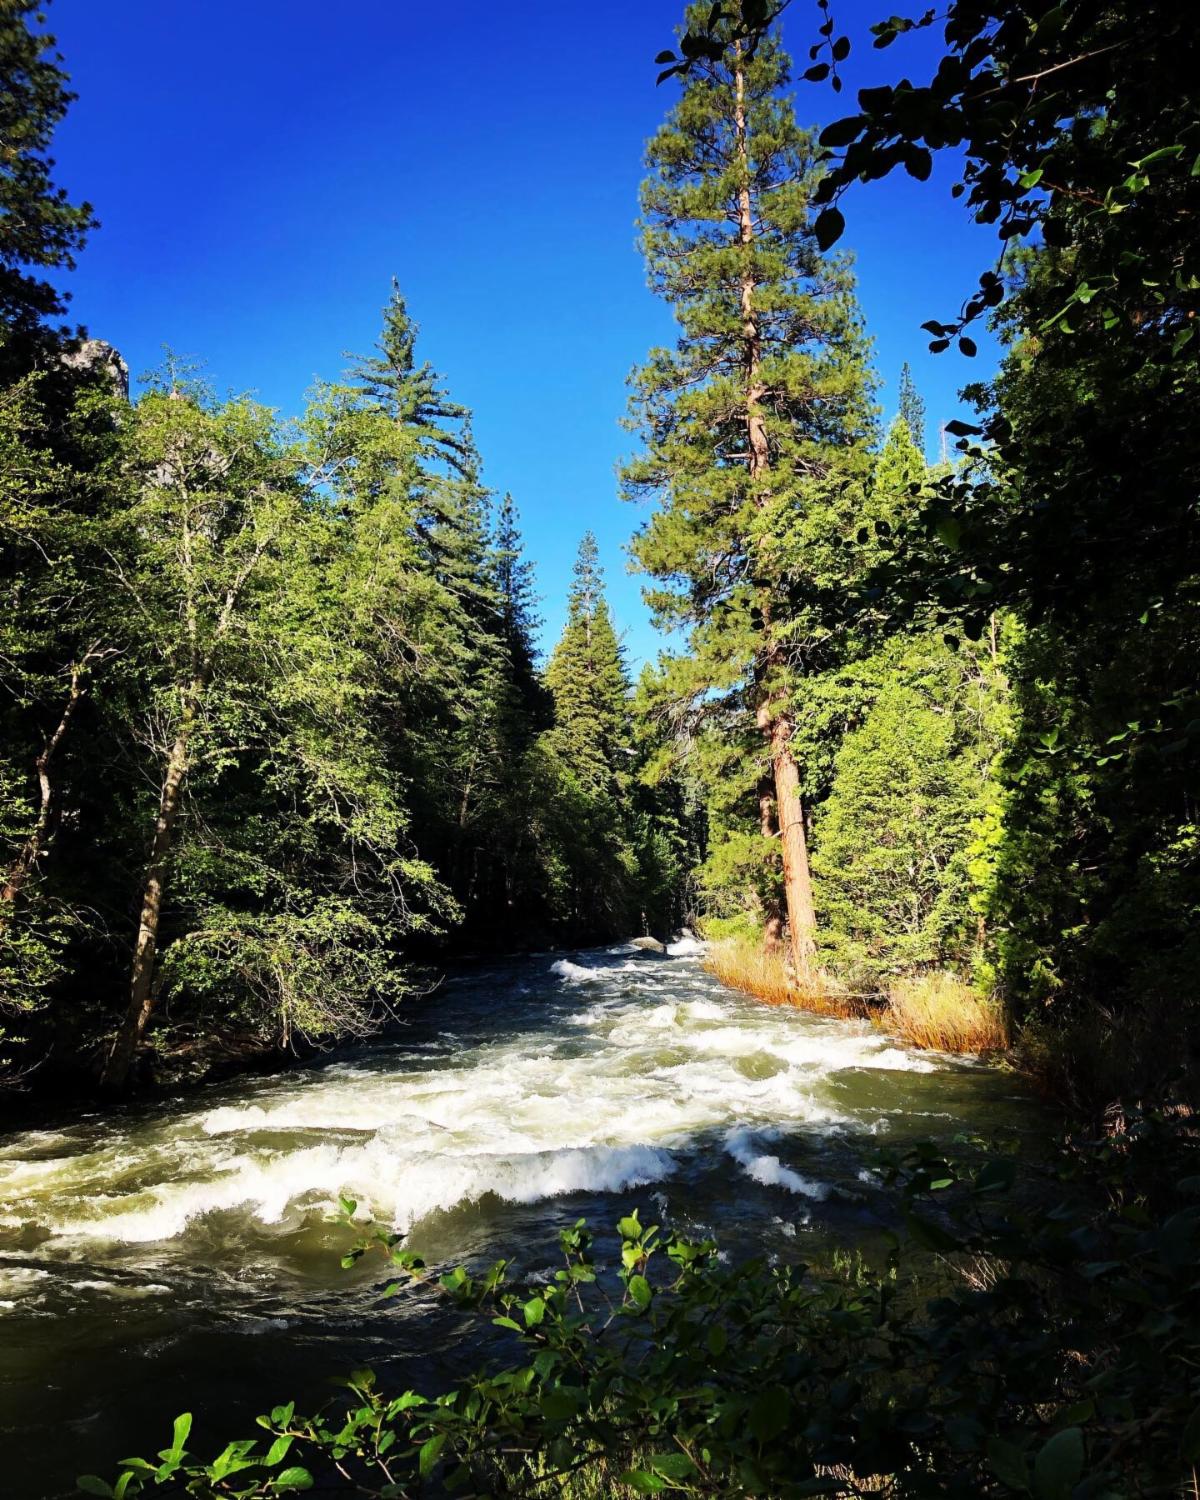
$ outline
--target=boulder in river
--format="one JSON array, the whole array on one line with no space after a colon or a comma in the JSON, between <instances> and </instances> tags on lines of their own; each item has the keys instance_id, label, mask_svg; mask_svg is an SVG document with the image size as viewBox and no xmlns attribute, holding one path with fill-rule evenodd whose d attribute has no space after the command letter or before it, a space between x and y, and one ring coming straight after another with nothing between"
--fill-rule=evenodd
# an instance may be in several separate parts
<instances>
[{"instance_id":1,"label":"boulder in river","mask_svg":"<svg viewBox=\"0 0 1200 1500\"><path fill-rule=\"evenodd\" d=\"M631 946L647 952L662 954L667 952L666 945L654 937L648 936L641 936L631 940Z\"/></svg>"}]
</instances>

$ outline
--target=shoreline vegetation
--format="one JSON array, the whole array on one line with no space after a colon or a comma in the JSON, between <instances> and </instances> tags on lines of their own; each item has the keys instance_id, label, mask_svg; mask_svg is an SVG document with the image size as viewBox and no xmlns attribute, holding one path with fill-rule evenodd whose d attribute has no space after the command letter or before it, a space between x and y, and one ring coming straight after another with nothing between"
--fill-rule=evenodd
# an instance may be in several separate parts
<instances>
[{"instance_id":1,"label":"shoreline vegetation","mask_svg":"<svg viewBox=\"0 0 1200 1500\"><path fill-rule=\"evenodd\" d=\"M703 966L726 985L775 1006L789 1007L822 1016L866 1020L915 1048L986 1056L1007 1053L1013 1040L1002 1004L951 973L939 972L894 978L878 991L856 993L827 973L815 969L806 977L796 977L783 950L767 951L759 941L723 937L709 944Z\"/></svg>"}]
</instances>

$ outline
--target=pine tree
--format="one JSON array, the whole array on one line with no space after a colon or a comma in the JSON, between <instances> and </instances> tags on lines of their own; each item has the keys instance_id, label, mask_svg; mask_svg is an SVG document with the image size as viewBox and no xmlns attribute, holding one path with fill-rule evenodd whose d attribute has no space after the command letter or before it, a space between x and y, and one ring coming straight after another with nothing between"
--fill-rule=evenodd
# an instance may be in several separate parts
<instances>
[{"instance_id":1,"label":"pine tree","mask_svg":"<svg viewBox=\"0 0 1200 1500\"><path fill-rule=\"evenodd\" d=\"M535 639L540 623L537 611L533 564L526 559L516 507L511 494L505 492L496 515L492 545L493 586L497 598L501 632L512 668L513 677L528 710L539 717L548 713L544 690L537 673Z\"/></svg>"},{"instance_id":2,"label":"pine tree","mask_svg":"<svg viewBox=\"0 0 1200 1500\"><path fill-rule=\"evenodd\" d=\"M545 678L554 698L556 743L582 785L595 792L616 792L628 779L630 686L622 649L613 625L604 592L603 572L594 535L589 530L581 541L568 600L568 616L562 635L549 660Z\"/></svg>"},{"instance_id":3,"label":"pine tree","mask_svg":"<svg viewBox=\"0 0 1200 1500\"><path fill-rule=\"evenodd\" d=\"M910 366L907 361L902 365L899 388L899 415L906 423L913 442L923 459L925 453L926 431L925 423L926 417L925 404L917 389Z\"/></svg>"},{"instance_id":4,"label":"pine tree","mask_svg":"<svg viewBox=\"0 0 1200 1500\"><path fill-rule=\"evenodd\" d=\"M0 164L0 318L6 341L14 332L33 333L44 319L60 316L66 311L64 294L29 269L72 269L74 255L95 223L91 205L69 203L65 190L54 185L51 174L55 162L46 155L54 130L75 97L67 88L67 76L58 65L53 37L31 29L31 19L41 23L37 0L9 0L0 10L0 137L5 144Z\"/></svg>"},{"instance_id":5,"label":"pine tree","mask_svg":"<svg viewBox=\"0 0 1200 1500\"><path fill-rule=\"evenodd\" d=\"M632 766L629 684L623 654L607 605L595 539L589 531L582 540L569 594L567 621L546 668L546 683L553 700L555 723L539 740L534 765L542 796L535 817L535 840L546 877L550 912L557 926L578 941L614 936L627 926L636 860L628 845L627 798Z\"/></svg>"},{"instance_id":6,"label":"pine tree","mask_svg":"<svg viewBox=\"0 0 1200 1500\"><path fill-rule=\"evenodd\" d=\"M795 966L808 967L814 954L815 913L809 868L800 761L805 678L829 660L831 645L822 599L839 586L845 567L837 546L851 519L852 490L866 472L873 416L865 347L848 265L820 254L808 215L819 172L816 138L800 129L785 97L789 61L769 34L752 51L734 39L719 60L696 62L681 97L648 149L651 174L643 189L644 247L652 286L671 303L682 332L674 349L657 349L635 379L633 408L647 451L623 470L626 494L655 499L659 507L633 543L637 562L662 585L647 594L661 624L689 630L690 658L674 657L667 666L671 692L737 748L740 840L753 839L759 860L782 856L782 883ZM774 895L766 895L767 938L776 941L781 924ZM713 763L704 774L719 796L731 782ZM695 6L688 19L699 25L705 18Z\"/></svg>"}]
</instances>

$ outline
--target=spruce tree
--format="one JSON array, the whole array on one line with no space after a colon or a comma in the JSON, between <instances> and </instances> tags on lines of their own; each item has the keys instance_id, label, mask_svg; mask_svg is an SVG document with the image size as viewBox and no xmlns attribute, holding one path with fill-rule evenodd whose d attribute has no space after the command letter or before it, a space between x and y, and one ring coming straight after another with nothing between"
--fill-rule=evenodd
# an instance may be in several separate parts
<instances>
[{"instance_id":1,"label":"spruce tree","mask_svg":"<svg viewBox=\"0 0 1200 1500\"><path fill-rule=\"evenodd\" d=\"M468 478L476 476L477 460L469 432L469 409L451 400L441 387L441 378L428 362L416 364L417 325L411 318L397 282L393 279L391 296L383 311L383 324L375 355L357 358L350 376L360 394L372 405L384 410L412 437L422 461L436 460Z\"/></svg>"},{"instance_id":2,"label":"spruce tree","mask_svg":"<svg viewBox=\"0 0 1200 1500\"><path fill-rule=\"evenodd\" d=\"M926 431L925 423L926 417L925 404L917 389L910 366L907 361L902 365L899 387L899 415L906 424L914 444L923 458L925 453Z\"/></svg>"},{"instance_id":3,"label":"spruce tree","mask_svg":"<svg viewBox=\"0 0 1200 1500\"><path fill-rule=\"evenodd\" d=\"M557 926L578 942L617 935L629 921L635 858L629 846L626 812L632 755L628 678L623 653L606 603L596 541L589 531L582 540L569 594L567 621L546 668L546 684L553 698L555 725L540 738L533 764L541 791L541 805L536 814L535 839L546 875L550 912Z\"/></svg>"},{"instance_id":4,"label":"spruce tree","mask_svg":"<svg viewBox=\"0 0 1200 1500\"><path fill-rule=\"evenodd\" d=\"M868 468L873 415L865 346L848 264L821 255L808 216L820 171L815 137L799 127L787 98L788 60L770 33L752 50L734 36L718 60L698 60L687 77L681 98L647 149L651 175L643 187L643 244L652 287L671 304L682 332L673 349L656 349L634 380L633 409L646 451L623 469L626 494L656 500L657 510L633 542L636 561L660 583L646 594L661 624L689 630L689 657L675 656L666 666L671 690L701 720L718 723L726 744L738 744L741 838L762 836L759 859L778 849L794 963L805 969L814 954L816 920L809 868L801 771L805 679L829 660L832 646L824 598L838 588L844 568L837 545L852 516L848 498ZM777 941L781 920L767 894L767 939ZM720 795L730 773L713 766L709 782ZM687 19L698 26L709 14L694 6Z\"/></svg>"},{"instance_id":5,"label":"spruce tree","mask_svg":"<svg viewBox=\"0 0 1200 1500\"><path fill-rule=\"evenodd\" d=\"M622 649L613 625L604 592L603 576L594 535L589 530L581 541L568 600L568 615L564 631L549 660L545 677L554 699L557 746L581 783L594 792L614 792L627 781L629 744L629 682Z\"/></svg>"},{"instance_id":6,"label":"spruce tree","mask_svg":"<svg viewBox=\"0 0 1200 1500\"><path fill-rule=\"evenodd\" d=\"M545 694L536 669L536 634L540 624L534 582L534 566L525 557L517 510L511 494L505 492L496 514L492 547L493 586L497 598L501 632L512 669L514 682L528 711L539 718L549 714Z\"/></svg>"}]
</instances>

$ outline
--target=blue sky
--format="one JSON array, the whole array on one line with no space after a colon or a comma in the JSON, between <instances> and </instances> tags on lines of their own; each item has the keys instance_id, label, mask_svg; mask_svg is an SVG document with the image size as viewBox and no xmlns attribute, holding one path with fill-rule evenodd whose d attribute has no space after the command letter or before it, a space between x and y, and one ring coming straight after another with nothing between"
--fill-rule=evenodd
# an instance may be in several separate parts
<instances>
[{"instance_id":1,"label":"blue sky","mask_svg":"<svg viewBox=\"0 0 1200 1500\"><path fill-rule=\"evenodd\" d=\"M681 8L672 0L610 0L598 5L529 0L518 6L463 0L453 8L398 0L362 0L349 10L316 0L53 0L48 16L80 98L56 137L57 176L74 195L92 200L101 222L71 280L74 317L121 349L136 376L161 361L163 345L202 361L217 389L246 390L293 414L314 378L338 376L345 352L369 349L394 274L422 328L422 351L444 375L453 396L472 407L488 484L514 492L538 575L548 641L556 635L578 538L590 526L599 539L615 611L634 664L659 649L622 551L639 512L618 499L612 470L633 439L620 429L627 373L651 345L671 336L670 314L647 292L634 232L642 148L674 96L673 82L656 88L653 55L669 42ZM958 411L956 388L990 370L993 345L981 339L979 359L928 355L921 321L953 312L993 255L994 242L949 199L946 169L925 185L900 176L858 191L844 204L887 417L893 413L899 366L907 357L928 404L931 434ZM933 39L922 37L877 54L859 40L886 5L842 0L836 16L855 41L840 102L825 86L796 85L800 119L823 124L852 108L854 89L906 73L922 78ZM819 19L813 0L795 0L785 19L785 41L804 62Z\"/></svg>"}]
</instances>

